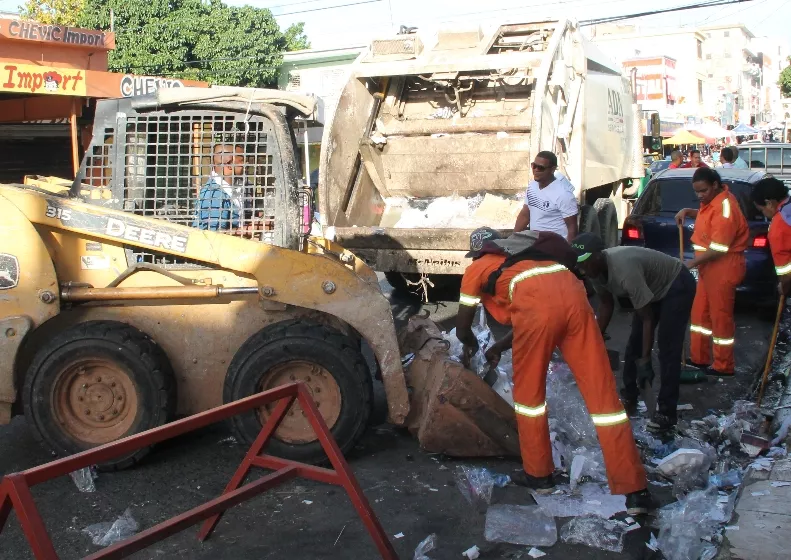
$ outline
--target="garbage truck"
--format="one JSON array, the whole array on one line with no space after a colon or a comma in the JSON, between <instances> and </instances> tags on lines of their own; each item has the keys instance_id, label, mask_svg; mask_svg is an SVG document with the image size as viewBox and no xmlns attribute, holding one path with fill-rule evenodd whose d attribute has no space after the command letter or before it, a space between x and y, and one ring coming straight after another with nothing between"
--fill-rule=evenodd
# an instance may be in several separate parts
<instances>
[{"instance_id":1,"label":"garbage truck","mask_svg":"<svg viewBox=\"0 0 791 560\"><path fill-rule=\"evenodd\" d=\"M458 27L441 30L431 37L408 31L372 42L353 65L331 121L325 125L320 158L319 209L324 232L394 282L396 276L459 275L466 269L469 233L481 225L511 230L532 176L530 165L538 151L550 150L558 155L559 173L569 180L580 204L580 231L599 232L608 246L614 246L627 208L622 198L632 195L632 181L642 179L642 136L638 111L627 76L583 36L575 21L561 20L498 25L488 30Z\"/></svg>"}]
</instances>

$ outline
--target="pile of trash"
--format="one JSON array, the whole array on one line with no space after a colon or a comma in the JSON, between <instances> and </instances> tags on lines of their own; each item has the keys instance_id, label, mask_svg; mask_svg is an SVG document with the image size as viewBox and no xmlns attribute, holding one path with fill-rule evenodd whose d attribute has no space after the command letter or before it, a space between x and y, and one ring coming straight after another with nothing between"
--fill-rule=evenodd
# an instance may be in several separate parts
<instances>
[{"instance_id":1,"label":"pile of trash","mask_svg":"<svg viewBox=\"0 0 791 560\"><path fill-rule=\"evenodd\" d=\"M515 220L524 203L523 201L516 198L507 198L487 193L468 197L452 196L433 198L386 198L384 214L385 221L392 223L392 227L404 229L419 228L444 228L473 229L484 226L503 229L512 228Z\"/></svg>"},{"instance_id":2,"label":"pile of trash","mask_svg":"<svg viewBox=\"0 0 791 560\"><path fill-rule=\"evenodd\" d=\"M774 461L788 456L784 442L791 428L791 419L783 423L773 437L767 436L768 424L759 408L749 401L735 401L729 411L708 410L701 419L680 419L677 436L663 440L647 430L648 418L630 418L635 439L641 451L651 487L669 487L676 501L660 509L647 547L662 553L667 560L709 560L716 556L736 504L742 484L752 471L770 470ZM555 357L548 368L546 395L553 459L556 469L568 475L569 483L557 486L552 496L533 494L536 504L528 506L490 505L493 487L508 483L491 471L466 467L457 474L457 485L470 503L480 511L486 510L485 538L492 542L504 542L529 546L551 546L560 538L563 542L582 544L603 550L622 552L624 535L640 526L633 519L612 519L625 511L625 497L610 495L602 453L593 424L569 367ZM471 364L471 369L484 379L489 375L484 352L495 340L480 309L472 327L480 347ZM512 363L509 356L498 363L495 389L509 404L513 403ZM443 335L450 345L452 359L461 360L462 346L452 331ZM557 532L554 518L570 518ZM687 404L682 410L692 410Z\"/></svg>"}]
</instances>

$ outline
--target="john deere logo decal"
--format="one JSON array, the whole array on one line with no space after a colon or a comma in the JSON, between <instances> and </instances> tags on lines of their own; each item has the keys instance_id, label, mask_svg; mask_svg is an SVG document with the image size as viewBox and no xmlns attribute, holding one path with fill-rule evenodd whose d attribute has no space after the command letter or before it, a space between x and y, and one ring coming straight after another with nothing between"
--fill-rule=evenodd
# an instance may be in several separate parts
<instances>
[{"instance_id":1,"label":"john deere logo decal","mask_svg":"<svg viewBox=\"0 0 791 560\"><path fill-rule=\"evenodd\" d=\"M17 257L13 255L2 253L0 253L0 290L12 289L18 285L19 275L19 266Z\"/></svg>"}]
</instances>

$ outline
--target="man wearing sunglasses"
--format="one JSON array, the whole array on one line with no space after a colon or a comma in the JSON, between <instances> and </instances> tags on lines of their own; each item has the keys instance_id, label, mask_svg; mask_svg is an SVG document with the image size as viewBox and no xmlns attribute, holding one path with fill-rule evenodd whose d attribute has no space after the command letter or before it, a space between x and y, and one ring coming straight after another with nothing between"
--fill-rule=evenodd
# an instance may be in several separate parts
<instances>
[{"instance_id":1,"label":"man wearing sunglasses","mask_svg":"<svg viewBox=\"0 0 791 560\"><path fill-rule=\"evenodd\" d=\"M555 174L557 167L557 158L555 154L549 151L541 151L536 156L531 166L534 180L530 182L527 189L525 203L517 218L514 228L515 232L529 229L533 231L547 231L555 233L570 241L576 237L578 230L577 216L578 212L578 204L569 182L564 178L557 178Z\"/></svg>"}]
</instances>

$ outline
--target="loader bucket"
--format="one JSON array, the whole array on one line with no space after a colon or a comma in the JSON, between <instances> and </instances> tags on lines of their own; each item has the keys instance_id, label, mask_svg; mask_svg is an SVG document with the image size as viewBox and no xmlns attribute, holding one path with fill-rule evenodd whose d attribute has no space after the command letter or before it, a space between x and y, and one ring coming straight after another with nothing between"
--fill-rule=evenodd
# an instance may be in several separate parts
<instances>
[{"instance_id":1,"label":"loader bucket","mask_svg":"<svg viewBox=\"0 0 791 560\"><path fill-rule=\"evenodd\" d=\"M448 358L448 345L435 323L424 317L411 318L399 334L399 343L403 356L412 352L415 356L405 373L411 393L411 408L406 424L411 433L417 437L423 450L458 457L519 456L520 452L514 409L476 374Z\"/></svg>"}]
</instances>

